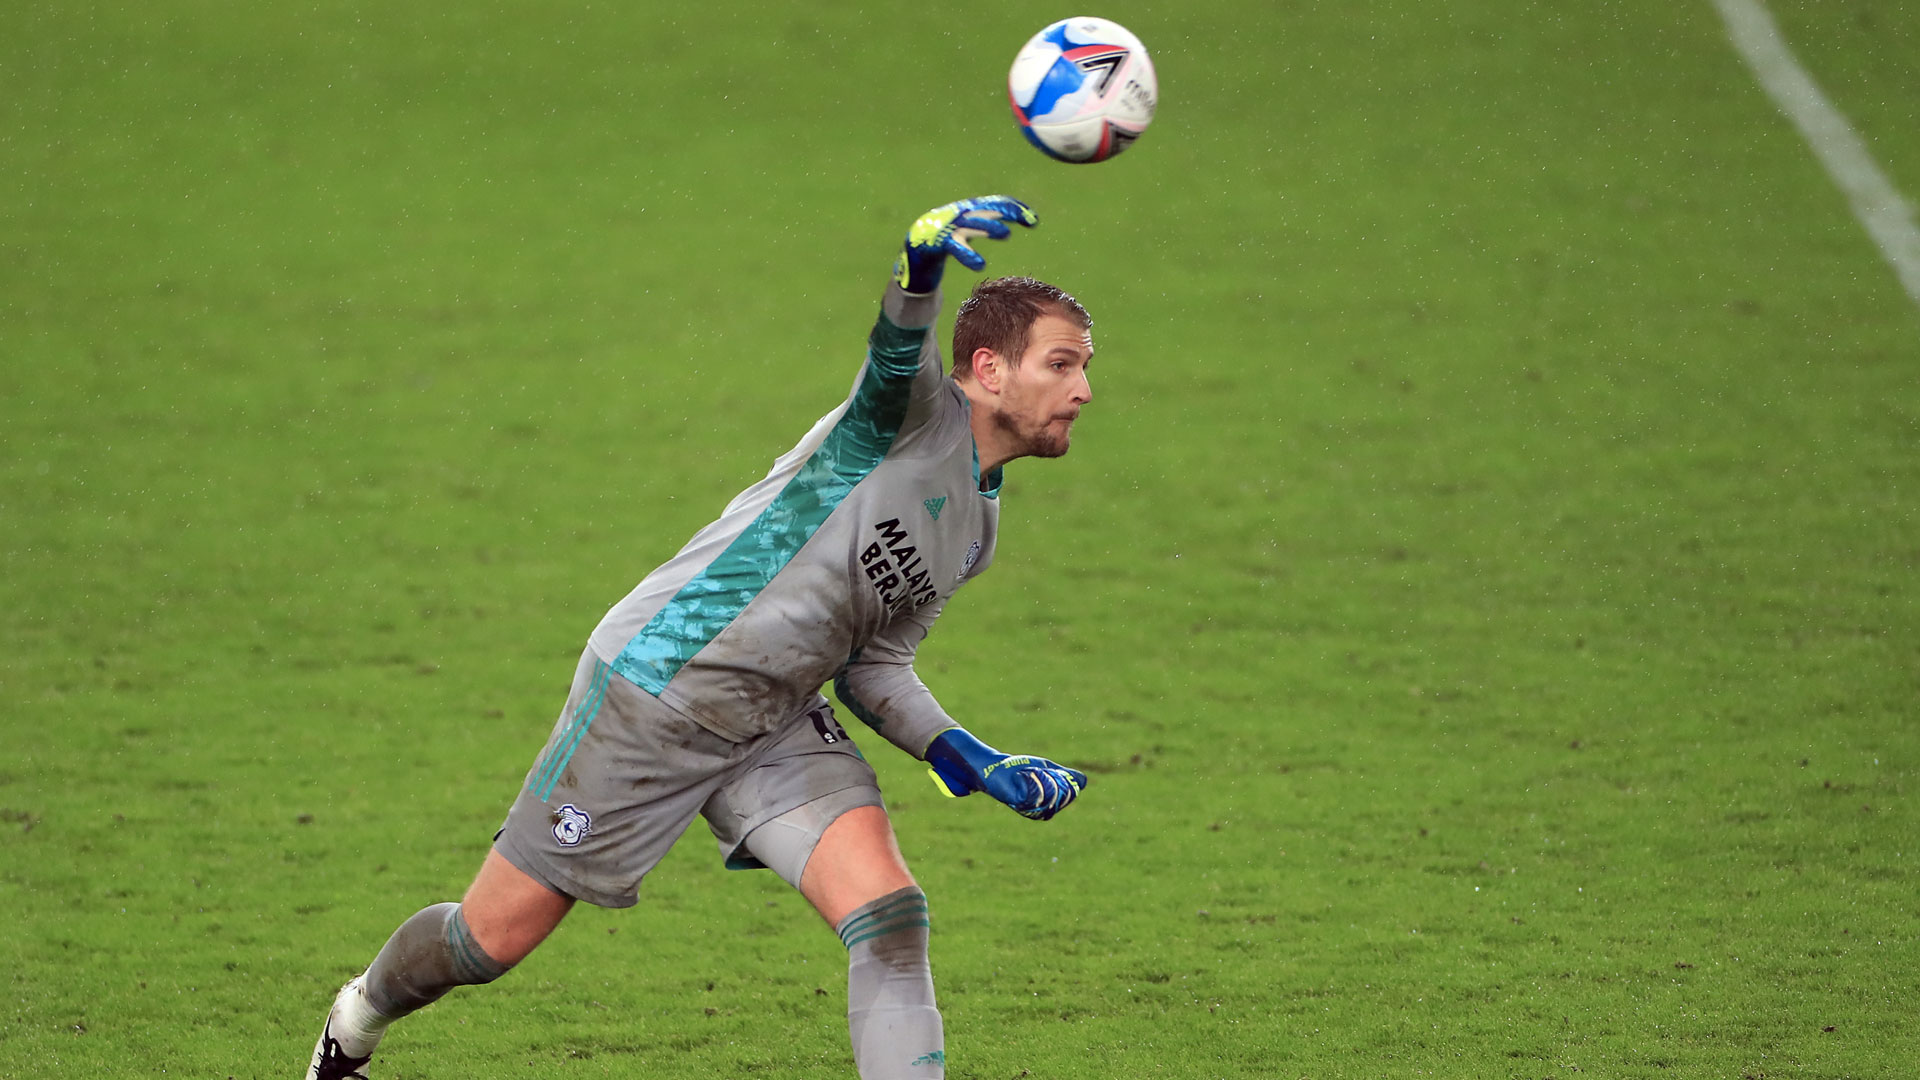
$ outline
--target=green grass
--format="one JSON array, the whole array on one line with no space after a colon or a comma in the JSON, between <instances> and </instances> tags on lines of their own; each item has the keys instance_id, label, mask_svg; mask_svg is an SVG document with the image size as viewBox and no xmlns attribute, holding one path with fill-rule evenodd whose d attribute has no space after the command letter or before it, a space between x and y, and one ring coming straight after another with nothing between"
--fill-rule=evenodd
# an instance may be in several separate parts
<instances>
[{"instance_id":1,"label":"green grass","mask_svg":"<svg viewBox=\"0 0 1920 1080\"><path fill-rule=\"evenodd\" d=\"M1006 117L999 79L1037 18L1023 5L627 9L518 3L431 11L337 2L285 11L176 2L7 9L0 32L0 820L0 1077L293 1076L331 992L408 913L462 889L543 738L592 622L845 392L899 231L926 205L1002 189L1039 206L1043 228L990 251L993 269L1056 278L1096 313L1096 394L1068 459L1011 468L997 566L944 615L921 672L985 739L1088 765L1097 780L1084 802L1048 826L935 796L915 765L870 739L907 856L933 899L935 964L955 1077L1904 1077L1920 1052L1910 1019L1920 984L1920 729L1920 316L1817 164L1728 47L1711 5L1368 2L1105 7L1153 47L1166 100L1154 131L1110 165L1062 168L1025 149ZM378 1076L848 1076L841 946L771 875L724 873L698 825L625 912L581 911L518 972L411 1018L383 1048ZM1876 0L1775 5L1785 34L1910 198L1920 197L1914 15Z\"/></svg>"}]
</instances>

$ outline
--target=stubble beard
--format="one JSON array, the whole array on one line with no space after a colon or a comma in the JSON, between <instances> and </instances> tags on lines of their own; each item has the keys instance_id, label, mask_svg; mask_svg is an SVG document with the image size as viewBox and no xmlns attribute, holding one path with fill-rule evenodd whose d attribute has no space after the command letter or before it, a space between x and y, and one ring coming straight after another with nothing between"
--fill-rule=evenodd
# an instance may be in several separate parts
<instances>
[{"instance_id":1,"label":"stubble beard","mask_svg":"<svg viewBox=\"0 0 1920 1080\"><path fill-rule=\"evenodd\" d=\"M1054 427L1055 418L1050 418L1030 427L1024 427L1004 412L995 416L996 425L1013 437L1013 441L1018 448L1017 457L1059 458L1067 453L1070 445L1071 429L1069 424L1056 431Z\"/></svg>"}]
</instances>

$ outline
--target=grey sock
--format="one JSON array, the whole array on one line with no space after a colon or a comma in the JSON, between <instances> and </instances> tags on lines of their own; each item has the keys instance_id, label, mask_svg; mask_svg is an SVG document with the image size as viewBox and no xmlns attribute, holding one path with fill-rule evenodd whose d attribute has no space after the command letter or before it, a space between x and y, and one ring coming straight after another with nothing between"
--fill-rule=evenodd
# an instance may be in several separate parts
<instances>
[{"instance_id":1,"label":"grey sock","mask_svg":"<svg viewBox=\"0 0 1920 1080\"><path fill-rule=\"evenodd\" d=\"M940 1014L936 1008L928 957L929 920L926 898L919 888L908 886L857 909L836 927L849 952L848 1007L850 1035L861 1080L941 1080L944 1076L944 1039Z\"/></svg>"},{"instance_id":2,"label":"grey sock","mask_svg":"<svg viewBox=\"0 0 1920 1080\"><path fill-rule=\"evenodd\" d=\"M497 979L510 968L488 955L473 937L458 903L442 903L425 908L407 920L390 938L367 971L364 984L367 1003L387 1020L397 1019L434 1002L455 986L485 984Z\"/></svg>"}]
</instances>

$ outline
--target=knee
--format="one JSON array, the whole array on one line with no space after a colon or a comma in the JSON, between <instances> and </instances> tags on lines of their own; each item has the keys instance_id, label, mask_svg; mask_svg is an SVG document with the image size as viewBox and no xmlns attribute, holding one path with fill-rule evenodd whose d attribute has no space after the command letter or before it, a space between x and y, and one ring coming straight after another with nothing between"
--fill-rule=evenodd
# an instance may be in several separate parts
<instances>
[{"instance_id":1,"label":"knee","mask_svg":"<svg viewBox=\"0 0 1920 1080\"><path fill-rule=\"evenodd\" d=\"M503 968L511 968L538 946L569 912L575 900L528 875L510 862L497 850L490 851L478 875L459 906L465 938Z\"/></svg>"},{"instance_id":2,"label":"knee","mask_svg":"<svg viewBox=\"0 0 1920 1080\"><path fill-rule=\"evenodd\" d=\"M461 904L450 903L436 906L446 909L443 933L455 974L460 984L479 985L495 981L513 967L521 957L497 958L478 941L467 922Z\"/></svg>"}]
</instances>

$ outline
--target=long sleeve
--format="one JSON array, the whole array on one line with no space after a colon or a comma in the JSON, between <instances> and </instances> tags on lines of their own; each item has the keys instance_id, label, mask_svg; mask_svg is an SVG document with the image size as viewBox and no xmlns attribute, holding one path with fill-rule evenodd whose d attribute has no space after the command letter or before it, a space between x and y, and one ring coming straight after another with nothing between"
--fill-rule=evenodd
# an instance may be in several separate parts
<instances>
[{"instance_id":1,"label":"long sleeve","mask_svg":"<svg viewBox=\"0 0 1920 1080\"><path fill-rule=\"evenodd\" d=\"M944 604L944 598L895 622L871 641L842 669L834 682L836 696L846 708L883 737L917 759L924 759L925 749L941 732L959 725L936 700L912 667L915 653Z\"/></svg>"}]
</instances>

